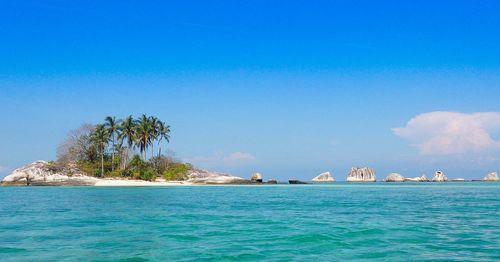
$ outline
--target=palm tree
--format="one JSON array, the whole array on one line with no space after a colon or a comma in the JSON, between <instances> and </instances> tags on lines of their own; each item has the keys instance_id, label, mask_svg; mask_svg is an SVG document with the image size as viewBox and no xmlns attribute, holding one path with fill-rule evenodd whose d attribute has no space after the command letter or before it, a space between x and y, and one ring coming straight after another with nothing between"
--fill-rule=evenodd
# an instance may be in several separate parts
<instances>
[{"instance_id":1,"label":"palm tree","mask_svg":"<svg viewBox=\"0 0 500 262\"><path fill-rule=\"evenodd\" d=\"M109 138L110 137L108 131L109 130L104 127L104 125L97 125L92 135L92 140L95 145L96 145L101 154L101 176L104 176L104 152L107 146L108 146Z\"/></svg>"},{"instance_id":2,"label":"palm tree","mask_svg":"<svg viewBox=\"0 0 500 262\"><path fill-rule=\"evenodd\" d=\"M151 130L151 141L153 141L157 139L159 135L159 131L160 124L158 124L162 121L157 120L159 119L151 115L149 122L150 120ZM155 156L154 155L154 143L151 143L151 157Z\"/></svg>"},{"instance_id":3,"label":"palm tree","mask_svg":"<svg viewBox=\"0 0 500 262\"><path fill-rule=\"evenodd\" d=\"M119 127L120 133L118 138L121 142L122 144L125 139L126 139L126 144L128 145L127 152L127 159L128 157L128 150L132 149L134 145L134 141L136 140L136 122L133 118L132 116L128 116L128 117L124 119Z\"/></svg>"},{"instance_id":4,"label":"palm tree","mask_svg":"<svg viewBox=\"0 0 500 262\"><path fill-rule=\"evenodd\" d=\"M161 155L161 143L162 139L165 139L169 144L170 136L170 126L165 123L166 122L159 121L158 136L158 140L159 150L158 157L162 156Z\"/></svg>"},{"instance_id":5,"label":"palm tree","mask_svg":"<svg viewBox=\"0 0 500 262\"><path fill-rule=\"evenodd\" d=\"M153 128L151 124L150 118L149 119L144 113L138 121L136 129L136 143L139 147L140 151L143 155L143 159L146 160L146 154L147 148L151 145L152 139L152 134L154 133Z\"/></svg>"},{"instance_id":6,"label":"palm tree","mask_svg":"<svg viewBox=\"0 0 500 262\"><path fill-rule=\"evenodd\" d=\"M105 123L104 126L107 130L109 136L110 136L112 143L112 171L114 171L114 164L115 146L115 134L117 134L119 129L119 119L117 122L116 117L107 116L105 119Z\"/></svg>"}]
</instances>

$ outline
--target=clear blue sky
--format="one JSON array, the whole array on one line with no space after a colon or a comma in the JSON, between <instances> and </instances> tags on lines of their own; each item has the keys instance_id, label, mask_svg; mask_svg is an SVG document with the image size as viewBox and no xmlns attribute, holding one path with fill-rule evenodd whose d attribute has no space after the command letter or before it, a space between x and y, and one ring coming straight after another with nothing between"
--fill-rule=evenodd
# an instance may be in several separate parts
<instances>
[{"instance_id":1,"label":"clear blue sky","mask_svg":"<svg viewBox=\"0 0 500 262\"><path fill-rule=\"evenodd\" d=\"M320 172L330 170L338 180L343 180L350 166L370 166L376 169L381 179L394 170L406 176L429 175L437 169L443 169L452 177L480 178L488 171L500 170L497 119L475 120L474 112L500 112L500 3L496 1L326 1L197 1L22 1L0 1L0 177L22 164L39 159L54 159L56 148L67 132L83 123L97 123L107 115L122 117L147 113L167 121L172 127L172 143L168 146L177 156L198 166L248 177L254 171L261 171L266 178L294 178L308 179ZM442 130L429 134L413 126L410 135L397 135L391 128L404 127L415 116L436 111L461 112L463 117L439 118L433 122L453 127L458 120L462 127L477 126L469 132ZM444 147L457 145L461 150L446 150L434 155L418 148L429 143ZM483 133L489 135L493 141L480 140ZM477 139L461 145L469 136Z\"/></svg>"}]
</instances>

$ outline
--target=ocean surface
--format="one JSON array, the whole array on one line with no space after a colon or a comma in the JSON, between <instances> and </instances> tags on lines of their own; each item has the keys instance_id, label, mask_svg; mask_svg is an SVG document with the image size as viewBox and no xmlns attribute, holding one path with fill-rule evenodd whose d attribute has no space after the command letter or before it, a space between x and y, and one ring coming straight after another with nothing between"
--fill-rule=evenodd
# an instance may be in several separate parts
<instances>
[{"instance_id":1,"label":"ocean surface","mask_svg":"<svg viewBox=\"0 0 500 262\"><path fill-rule=\"evenodd\" d=\"M246 261L320 261L353 260L403 261L419 260L466 261L500 261L500 183L443 183L391 184L387 183L357 184L338 183L330 185L294 185L130 188L62 187L0 187L0 261Z\"/></svg>"}]
</instances>

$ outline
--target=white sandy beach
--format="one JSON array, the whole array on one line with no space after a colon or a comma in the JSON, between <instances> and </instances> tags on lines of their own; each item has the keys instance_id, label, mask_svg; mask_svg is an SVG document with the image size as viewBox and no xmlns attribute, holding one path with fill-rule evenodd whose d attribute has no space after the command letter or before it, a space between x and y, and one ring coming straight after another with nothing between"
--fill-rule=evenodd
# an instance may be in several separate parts
<instances>
[{"instance_id":1,"label":"white sandy beach","mask_svg":"<svg viewBox=\"0 0 500 262\"><path fill-rule=\"evenodd\" d=\"M94 186L111 187L123 187L132 186L130 187L137 186L188 186L193 185L193 183L185 181L172 181L158 180L153 182L141 180L135 180L113 179L99 179L95 184Z\"/></svg>"}]
</instances>

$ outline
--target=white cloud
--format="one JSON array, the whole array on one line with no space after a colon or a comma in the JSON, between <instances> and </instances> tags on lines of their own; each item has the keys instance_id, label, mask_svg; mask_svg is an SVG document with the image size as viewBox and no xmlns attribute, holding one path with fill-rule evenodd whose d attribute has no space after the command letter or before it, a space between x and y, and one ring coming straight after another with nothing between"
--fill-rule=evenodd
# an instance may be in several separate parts
<instances>
[{"instance_id":1,"label":"white cloud","mask_svg":"<svg viewBox=\"0 0 500 262\"><path fill-rule=\"evenodd\" d=\"M500 113L494 112L484 112L468 114L455 112L438 111L418 115L413 118L403 127L391 129L396 135L414 142L420 153L424 155L447 155L467 153L481 153L500 149L500 142L493 139L491 135L500 129Z\"/></svg>"},{"instance_id":2,"label":"white cloud","mask_svg":"<svg viewBox=\"0 0 500 262\"><path fill-rule=\"evenodd\" d=\"M221 152L216 152L210 156L199 156L185 159L186 162L192 163L196 165L211 167L228 167L241 166L253 163L257 160L256 157L249 153L241 152L234 152L226 155Z\"/></svg>"}]
</instances>

